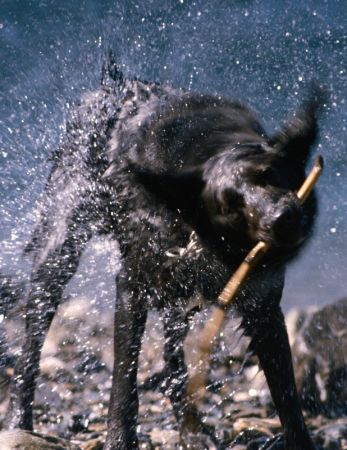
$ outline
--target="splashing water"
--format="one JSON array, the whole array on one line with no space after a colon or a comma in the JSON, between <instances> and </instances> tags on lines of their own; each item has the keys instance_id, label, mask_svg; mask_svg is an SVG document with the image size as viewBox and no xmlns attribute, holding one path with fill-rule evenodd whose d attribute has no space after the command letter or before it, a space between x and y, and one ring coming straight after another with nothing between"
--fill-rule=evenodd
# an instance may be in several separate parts
<instances>
[{"instance_id":1,"label":"splashing water","mask_svg":"<svg viewBox=\"0 0 347 450\"><path fill-rule=\"evenodd\" d=\"M343 136L346 132L346 105L343 91L346 80L346 11L342 2L313 1L281 5L274 1L234 3L155 1L103 2L80 1L73 4L65 1L23 2L16 0L3 4L0 34L2 52L1 83L2 109L0 114L1 136L0 158L1 239L0 260L1 270L9 273L28 269L18 257L24 241L28 238L35 217L30 214L33 204L43 188L49 168L47 157L58 144L64 130L64 117L82 93L97 86L103 57L109 48L114 50L127 75L174 84L185 88L241 98L256 106L270 130L295 109L309 81L314 78L326 85L331 90L331 102L322 121L320 151L325 155L327 169L318 189L322 203L317 235L306 254L291 270L286 292L287 304L325 303L345 292L346 243L344 239L346 186L341 175L345 161ZM291 279L296 281L294 294Z\"/></svg>"},{"instance_id":2,"label":"splashing water","mask_svg":"<svg viewBox=\"0 0 347 450\"><path fill-rule=\"evenodd\" d=\"M287 279L284 306L328 303L345 294L347 289L345 270L347 264L346 221L347 185L344 179L346 159L345 145L347 108L345 95L347 58L347 11L344 1L312 0L297 2L278 2L274 0L219 1L149 0L138 2L134 0L103 1L5 0L1 4L0 27L1 68L0 87L0 209L1 213L0 242L0 275L10 275L22 282L27 282L30 267L20 254L36 220L33 207L44 187L50 166L49 155L59 144L64 132L64 119L82 94L98 86L103 58L110 48L114 51L126 75L175 85L187 89L240 98L256 108L270 131L295 110L303 96L310 80L315 79L328 87L332 98L321 121L321 135L319 149L326 161L326 171L317 188L321 200L320 214L316 234L303 256L291 266ZM100 241L95 241L87 251L82 266L68 288L67 297L88 296L89 310L82 310L87 314L110 313L114 298L113 278L118 269L117 250ZM110 374L112 361L88 334L94 328L95 337L111 324L92 322L76 347L84 362L74 381L82 389L81 374L90 371L98 379L96 385L108 386L91 354L99 352ZM42 404L58 402L65 391L53 393L42 387L39 394ZM91 418L106 410L103 392L100 403L90 407ZM65 380L70 369L65 361L56 377ZM63 346L68 361L71 341L65 338ZM18 335L12 334L13 349L18 349ZM45 348L45 357L54 357L54 349ZM66 427L66 416L56 420ZM0 326L5 316L0 310ZM92 399L95 392L87 395ZM41 418L46 414L43 407Z\"/></svg>"}]
</instances>

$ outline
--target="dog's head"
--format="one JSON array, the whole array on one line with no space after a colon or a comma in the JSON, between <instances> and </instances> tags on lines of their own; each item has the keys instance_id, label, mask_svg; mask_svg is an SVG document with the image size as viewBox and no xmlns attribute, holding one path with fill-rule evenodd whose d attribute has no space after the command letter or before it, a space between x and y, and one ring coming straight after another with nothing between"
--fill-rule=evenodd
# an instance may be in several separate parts
<instances>
[{"instance_id":1,"label":"dog's head","mask_svg":"<svg viewBox=\"0 0 347 450\"><path fill-rule=\"evenodd\" d=\"M164 173L157 173L141 168L136 168L137 176L147 189L166 202L170 209L178 211L188 223L192 225L202 240L212 247L225 259L237 256L243 256L258 240L271 241L272 256L281 260L290 258L311 234L316 210L315 197L312 193L304 205L300 205L296 193L305 178L305 170L310 151L317 135L317 126L316 115L319 104L316 94L279 132L269 139L259 136L258 140L233 145L208 159L205 163L178 172Z\"/></svg>"}]
</instances>

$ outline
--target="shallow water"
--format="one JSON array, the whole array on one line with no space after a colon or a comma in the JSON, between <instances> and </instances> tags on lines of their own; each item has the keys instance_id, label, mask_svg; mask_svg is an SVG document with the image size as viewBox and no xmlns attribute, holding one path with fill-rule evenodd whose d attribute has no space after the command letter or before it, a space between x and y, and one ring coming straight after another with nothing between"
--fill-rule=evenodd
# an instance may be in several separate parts
<instances>
[{"instance_id":1,"label":"shallow water","mask_svg":"<svg viewBox=\"0 0 347 450\"><path fill-rule=\"evenodd\" d=\"M28 268L19 257L22 244L29 234L33 221L30 211L44 185L49 168L47 157L58 144L64 128L62 124L71 105L87 90L97 87L102 59L109 48L114 49L126 74L173 84L186 88L242 98L256 108L270 132L295 109L304 95L310 79L315 78L331 90L331 101L321 122L321 135L319 150L325 157L326 169L318 188L321 200L320 216L315 236L304 255L290 267L284 302L285 308L295 304L324 304L346 294L347 245L345 240L346 222L347 185L345 181L346 148L346 127L347 9L344 0L264 1L246 1L128 0L84 0L72 2L65 0L1 0L0 5L0 82L1 96L0 121L0 240L0 271L7 273L18 271L26 275ZM71 289L76 292L83 289L83 284L76 279ZM95 272L90 261L84 272L87 278Z\"/></svg>"}]
</instances>

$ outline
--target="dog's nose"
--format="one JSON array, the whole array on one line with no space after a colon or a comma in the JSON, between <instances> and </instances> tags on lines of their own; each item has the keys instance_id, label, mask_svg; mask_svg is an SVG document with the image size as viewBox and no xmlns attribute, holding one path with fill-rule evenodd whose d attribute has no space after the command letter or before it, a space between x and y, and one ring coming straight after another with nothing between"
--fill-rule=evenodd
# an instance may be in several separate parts
<instances>
[{"instance_id":1,"label":"dog's nose","mask_svg":"<svg viewBox=\"0 0 347 450\"><path fill-rule=\"evenodd\" d=\"M272 231L274 236L276 240L282 243L292 243L298 240L300 235L300 228L302 216L301 212L299 208L294 206L286 206L273 218Z\"/></svg>"}]
</instances>

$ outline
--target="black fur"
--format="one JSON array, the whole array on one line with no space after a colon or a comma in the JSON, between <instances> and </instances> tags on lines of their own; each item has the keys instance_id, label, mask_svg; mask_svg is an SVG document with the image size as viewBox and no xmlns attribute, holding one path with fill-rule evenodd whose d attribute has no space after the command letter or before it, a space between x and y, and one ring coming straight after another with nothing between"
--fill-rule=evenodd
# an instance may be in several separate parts
<instances>
[{"instance_id":1,"label":"black fur","mask_svg":"<svg viewBox=\"0 0 347 450\"><path fill-rule=\"evenodd\" d=\"M316 206L314 195L301 208L294 193L304 179L305 165L316 136L317 91L312 93L311 100L273 137L268 137L254 113L242 104L212 96L188 93L168 86L125 79L111 60L104 70L100 89L85 96L67 124L66 136L60 148L53 156L53 167L39 206L40 221L26 250L34 259L26 313L26 335L23 352L16 365L7 420L8 427L32 428L32 405L43 340L59 304L65 286L77 269L82 252L93 234L102 233L119 242L122 255L122 268L117 281L118 296L115 309L115 360L106 449L137 449L136 424L138 404L136 381L138 356L148 308L163 308L167 341L165 346L166 384L181 431L182 445L187 448L204 448L195 435L207 432L192 405L184 405L186 373L182 343L188 328L186 315L188 300L198 293L212 303L242 258L259 239L271 240L272 250L238 296L236 307L242 315L245 331L251 338L251 348L258 355L284 428L285 448L289 450L309 450L314 448L304 423L295 387L289 346L282 313L279 305L283 286L285 262L294 255L311 234ZM197 235L201 252L195 248L182 252L180 257L170 258L173 249L186 248L193 229Z\"/></svg>"}]
</instances>

